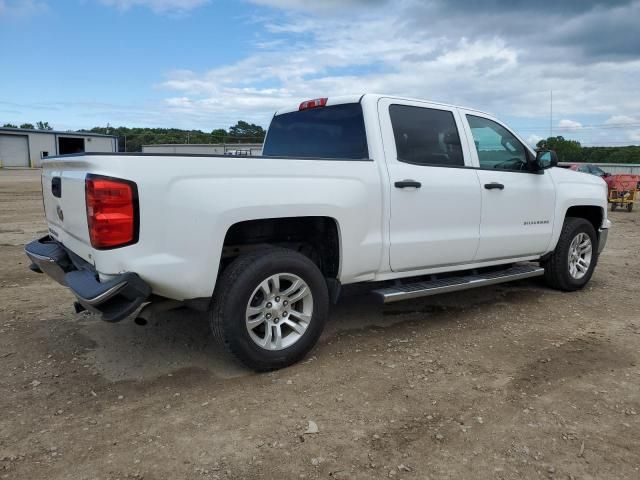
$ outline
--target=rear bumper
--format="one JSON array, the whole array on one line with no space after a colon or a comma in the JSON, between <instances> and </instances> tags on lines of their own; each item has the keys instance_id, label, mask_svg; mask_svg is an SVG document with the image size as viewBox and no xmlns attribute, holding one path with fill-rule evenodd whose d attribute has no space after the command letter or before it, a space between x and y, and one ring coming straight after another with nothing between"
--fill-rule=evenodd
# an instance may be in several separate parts
<instances>
[{"instance_id":1,"label":"rear bumper","mask_svg":"<svg viewBox=\"0 0 640 480\"><path fill-rule=\"evenodd\" d=\"M70 288L82 306L91 311L102 315L103 320L111 322L117 322L134 313L151 294L151 288L135 273L127 272L114 276L105 282L101 282L93 266L65 249L60 243L47 236L25 245L25 253L33 263L30 269L47 274L59 283Z\"/></svg>"}]
</instances>

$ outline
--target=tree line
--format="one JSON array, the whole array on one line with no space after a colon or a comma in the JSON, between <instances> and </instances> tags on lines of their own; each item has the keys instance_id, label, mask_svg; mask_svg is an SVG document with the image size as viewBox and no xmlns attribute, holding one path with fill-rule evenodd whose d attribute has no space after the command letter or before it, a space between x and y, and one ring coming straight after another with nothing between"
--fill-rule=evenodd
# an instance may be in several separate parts
<instances>
[{"instance_id":1,"label":"tree line","mask_svg":"<svg viewBox=\"0 0 640 480\"><path fill-rule=\"evenodd\" d=\"M109 126L78 130L76 133L92 133L117 136L119 140L119 151L124 152L142 152L142 145L163 144L201 144L224 143L262 143L266 134L264 127L241 120L227 129L220 128L207 132L200 130L189 130L173 128L141 128L115 127ZM47 122L38 122L34 125L26 123L19 126L9 123L3 124L4 128L19 128L45 130L54 130Z\"/></svg>"},{"instance_id":2,"label":"tree line","mask_svg":"<svg viewBox=\"0 0 640 480\"><path fill-rule=\"evenodd\" d=\"M560 162L609 163L640 163L640 146L623 146L601 147L583 147L578 141L566 139L562 136L556 136L541 140L537 144L537 148L547 148L555 151Z\"/></svg>"},{"instance_id":3,"label":"tree line","mask_svg":"<svg viewBox=\"0 0 640 480\"><path fill-rule=\"evenodd\" d=\"M53 127L50 126L48 122L37 121L35 125L30 123L25 123L18 125L20 126L10 123L5 123L2 128L13 128L30 129L35 130L33 129L42 130L53 130Z\"/></svg>"},{"instance_id":4,"label":"tree line","mask_svg":"<svg viewBox=\"0 0 640 480\"><path fill-rule=\"evenodd\" d=\"M261 126L241 120L227 129L220 128L207 132L200 130L188 130L172 128L140 128L118 127L95 127L89 130L80 130L84 132L119 136L119 149L123 152L141 152L143 145L164 144L201 144L224 143L262 143L266 134L265 130Z\"/></svg>"}]
</instances>

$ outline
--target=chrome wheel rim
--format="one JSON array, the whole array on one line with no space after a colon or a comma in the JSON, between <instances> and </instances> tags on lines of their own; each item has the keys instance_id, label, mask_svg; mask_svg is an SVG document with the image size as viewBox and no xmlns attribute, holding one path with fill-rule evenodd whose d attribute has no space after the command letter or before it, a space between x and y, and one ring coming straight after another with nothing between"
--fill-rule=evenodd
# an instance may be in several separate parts
<instances>
[{"instance_id":1,"label":"chrome wheel rim","mask_svg":"<svg viewBox=\"0 0 640 480\"><path fill-rule=\"evenodd\" d=\"M571 277L577 280L582 279L588 272L592 259L592 254L593 248L591 238L585 233L579 233L572 241L569 248L568 258L569 272Z\"/></svg>"},{"instance_id":2,"label":"chrome wheel rim","mask_svg":"<svg viewBox=\"0 0 640 480\"><path fill-rule=\"evenodd\" d=\"M313 298L310 288L304 280L295 274L287 273L278 273L267 278L259 284L252 294L247 305L246 314L246 327L250 337L255 344L266 350L274 351L286 349L301 339L310 324L313 312Z\"/></svg>"}]
</instances>

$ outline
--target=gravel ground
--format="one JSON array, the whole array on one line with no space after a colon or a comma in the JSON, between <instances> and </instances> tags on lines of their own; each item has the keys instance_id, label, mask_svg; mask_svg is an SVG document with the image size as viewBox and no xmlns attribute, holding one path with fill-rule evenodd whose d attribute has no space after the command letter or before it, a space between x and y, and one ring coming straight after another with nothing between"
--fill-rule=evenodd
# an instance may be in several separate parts
<instances>
[{"instance_id":1,"label":"gravel ground","mask_svg":"<svg viewBox=\"0 0 640 480\"><path fill-rule=\"evenodd\" d=\"M398 479L483 478L640 479L640 257L639 211L611 213L614 229L594 277L586 290L570 294L548 290L538 281L527 281L380 307L364 296L345 299L333 309L326 333L307 361L272 374L254 374L235 364L213 344L204 315L181 310L164 314L143 327L128 321L109 325L90 315L72 313L72 294L46 277L30 272L21 246L44 230L38 171L0 171L0 479L285 479L394 478ZM318 433L305 433L311 422L318 427Z\"/></svg>"}]
</instances>

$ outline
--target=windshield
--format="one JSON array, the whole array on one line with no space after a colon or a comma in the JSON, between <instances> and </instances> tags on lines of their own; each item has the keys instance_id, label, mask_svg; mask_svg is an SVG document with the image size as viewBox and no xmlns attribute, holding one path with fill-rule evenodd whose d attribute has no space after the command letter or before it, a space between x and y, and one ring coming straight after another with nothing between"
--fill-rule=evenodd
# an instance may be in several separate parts
<instances>
[{"instance_id":1,"label":"windshield","mask_svg":"<svg viewBox=\"0 0 640 480\"><path fill-rule=\"evenodd\" d=\"M369 157L362 109L360 103L351 103L325 107L315 108L278 115L274 117L269 128L263 149L263 156L274 156L312 158L355 159L365 159Z\"/></svg>"}]
</instances>

